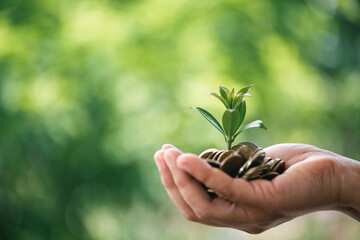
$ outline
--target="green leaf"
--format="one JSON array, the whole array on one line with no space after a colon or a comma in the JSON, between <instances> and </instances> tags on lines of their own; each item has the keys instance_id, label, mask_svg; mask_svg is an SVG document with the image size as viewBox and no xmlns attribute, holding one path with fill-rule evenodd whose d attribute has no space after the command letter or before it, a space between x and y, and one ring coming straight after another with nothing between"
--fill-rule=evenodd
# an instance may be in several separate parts
<instances>
[{"instance_id":1,"label":"green leaf","mask_svg":"<svg viewBox=\"0 0 360 240\"><path fill-rule=\"evenodd\" d=\"M239 106L244 97L243 95L236 95L234 99L232 105L234 106L231 108L235 109Z\"/></svg>"},{"instance_id":2,"label":"green leaf","mask_svg":"<svg viewBox=\"0 0 360 240\"><path fill-rule=\"evenodd\" d=\"M208 94L217 98L224 104L227 109L228 107L228 105L226 104L228 104L226 100L221 96L215 93L210 93Z\"/></svg>"},{"instance_id":3,"label":"green leaf","mask_svg":"<svg viewBox=\"0 0 360 240\"><path fill-rule=\"evenodd\" d=\"M192 109L198 110L208 121L224 135L225 138L226 136L226 135L222 127L219 122L218 122L214 116L207 111L199 107L192 107Z\"/></svg>"},{"instance_id":4,"label":"green leaf","mask_svg":"<svg viewBox=\"0 0 360 240\"><path fill-rule=\"evenodd\" d=\"M240 91L236 94L240 94L243 95L249 92L249 91L254 85L255 84L250 84L250 85L239 90Z\"/></svg>"},{"instance_id":5,"label":"green leaf","mask_svg":"<svg viewBox=\"0 0 360 240\"><path fill-rule=\"evenodd\" d=\"M241 102L244 97L252 96L252 95L248 93L243 94L241 93L237 93L239 94L235 95L234 100L232 102L232 108L235 109L239 106Z\"/></svg>"},{"instance_id":6,"label":"green leaf","mask_svg":"<svg viewBox=\"0 0 360 240\"><path fill-rule=\"evenodd\" d=\"M266 130L267 130L267 129L261 120L257 120L255 121L254 121L248 124L243 127L240 128L238 132L239 133L236 133L235 137L242 132L248 129L253 128L262 128Z\"/></svg>"},{"instance_id":7,"label":"green leaf","mask_svg":"<svg viewBox=\"0 0 360 240\"><path fill-rule=\"evenodd\" d=\"M225 132L229 139L232 139L232 137L240 126L240 112L234 109L226 109L223 115L222 121Z\"/></svg>"},{"instance_id":8,"label":"green leaf","mask_svg":"<svg viewBox=\"0 0 360 240\"><path fill-rule=\"evenodd\" d=\"M232 109L233 109L234 103L233 104L234 100L234 96L235 92L234 87L228 95L229 101L228 99L229 104L229 108Z\"/></svg>"},{"instance_id":9,"label":"green leaf","mask_svg":"<svg viewBox=\"0 0 360 240\"><path fill-rule=\"evenodd\" d=\"M228 103L229 101L228 95L229 91L228 89L224 87L219 85L219 90L220 94L226 101ZM229 105L229 104L226 105L230 106Z\"/></svg>"},{"instance_id":10,"label":"green leaf","mask_svg":"<svg viewBox=\"0 0 360 240\"><path fill-rule=\"evenodd\" d=\"M234 98L235 91L234 88L233 88L230 93L231 98Z\"/></svg>"},{"instance_id":11,"label":"green leaf","mask_svg":"<svg viewBox=\"0 0 360 240\"><path fill-rule=\"evenodd\" d=\"M266 130L267 130L267 129L261 120L257 120L255 121L254 121L246 125L239 130L243 131L247 129L254 128L262 128Z\"/></svg>"},{"instance_id":12,"label":"green leaf","mask_svg":"<svg viewBox=\"0 0 360 240\"><path fill-rule=\"evenodd\" d=\"M230 93L229 89L223 86L219 85L219 88L221 88L227 93L225 94L229 94Z\"/></svg>"},{"instance_id":13,"label":"green leaf","mask_svg":"<svg viewBox=\"0 0 360 240\"><path fill-rule=\"evenodd\" d=\"M236 109L238 112L239 110L240 118L240 125L242 124L245 118L246 114L246 103L245 99L242 99L242 100L239 105Z\"/></svg>"}]
</instances>

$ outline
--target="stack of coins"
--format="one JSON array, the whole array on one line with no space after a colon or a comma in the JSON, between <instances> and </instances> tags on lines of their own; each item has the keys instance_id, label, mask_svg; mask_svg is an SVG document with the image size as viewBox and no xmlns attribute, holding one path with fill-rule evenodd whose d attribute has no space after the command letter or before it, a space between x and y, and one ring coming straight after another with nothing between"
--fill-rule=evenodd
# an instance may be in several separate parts
<instances>
[{"instance_id":1,"label":"stack of coins","mask_svg":"<svg viewBox=\"0 0 360 240\"><path fill-rule=\"evenodd\" d=\"M208 149L201 153L199 157L202 158L213 167L218 168L234 178L241 178L249 181L259 179L271 180L275 177L283 173L285 169L285 165L284 161L278 158L272 159L270 157L266 157L263 149L253 143L247 142L242 142L232 147L230 150ZM211 195L216 196L216 194L210 189L207 190Z\"/></svg>"}]
</instances>

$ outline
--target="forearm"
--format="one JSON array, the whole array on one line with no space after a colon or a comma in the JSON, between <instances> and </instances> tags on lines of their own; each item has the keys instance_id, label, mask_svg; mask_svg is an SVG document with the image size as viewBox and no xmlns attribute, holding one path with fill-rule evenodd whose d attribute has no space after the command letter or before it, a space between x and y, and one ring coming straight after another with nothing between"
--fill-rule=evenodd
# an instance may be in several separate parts
<instances>
[{"instance_id":1,"label":"forearm","mask_svg":"<svg viewBox=\"0 0 360 240\"><path fill-rule=\"evenodd\" d=\"M341 178L342 179L340 195L339 199L340 205L340 210L343 212L360 221L360 162L347 158L341 160L342 175Z\"/></svg>"}]
</instances>

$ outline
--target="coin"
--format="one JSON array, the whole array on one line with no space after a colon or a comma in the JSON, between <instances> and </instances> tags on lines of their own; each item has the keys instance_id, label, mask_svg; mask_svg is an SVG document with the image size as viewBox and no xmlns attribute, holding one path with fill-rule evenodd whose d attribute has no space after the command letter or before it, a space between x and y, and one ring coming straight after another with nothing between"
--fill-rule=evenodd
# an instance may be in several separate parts
<instances>
[{"instance_id":1,"label":"coin","mask_svg":"<svg viewBox=\"0 0 360 240\"><path fill-rule=\"evenodd\" d=\"M265 162L264 160L263 166L264 165L266 165L270 167L271 170L271 166L272 168L273 164L275 164L275 162L272 158L271 160Z\"/></svg>"},{"instance_id":2,"label":"coin","mask_svg":"<svg viewBox=\"0 0 360 240\"><path fill-rule=\"evenodd\" d=\"M263 160L265 157L265 152L261 149L257 149L254 153L250 158L248 161L247 160L240 169L237 175L240 177L242 177L245 172L249 169L262 164Z\"/></svg>"},{"instance_id":3,"label":"coin","mask_svg":"<svg viewBox=\"0 0 360 240\"><path fill-rule=\"evenodd\" d=\"M243 178L247 178L251 177L251 178L255 177L257 178L269 171L269 166L265 165L259 165L252 168L250 168L244 172L242 176Z\"/></svg>"},{"instance_id":4,"label":"coin","mask_svg":"<svg viewBox=\"0 0 360 240\"><path fill-rule=\"evenodd\" d=\"M229 156L221 162L220 167L221 170L225 172L232 177L236 177L236 174L237 176L239 170L245 162L246 161L241 155L235 154L237 155L231 155Z\"/></svg>"},{"instance_id":5,"label":"coin","mask_svg":"<svg viewBox=\"0 0 360 240\"><path fill-rule=\"evenodd\" d=\"M217 197L217 194L211 189L207 189L207 191L210 197L213 197L211 198Z\"/></svg>"},{"instance_id":6,"label":"coin","mask_svg":"<svg viewBox=\"0 0 360 240\"><path fill-rule=\"evenodd\" d=\"M255 144L247 142L243 142L234 146L229 150L210 149L203 151L200 155L210 166L220 169L232 177L241 178L250 181L260 179L271 180L285 171L285 162L278 158L273 159L270 157L266 157L265 151ZM209 194L213 197L217 196L215 192L209 188L205 187Z\"/></svg>"},{"instance_id":7,"label":"coin","mask_svg":"<svg viewBox=\"0 0 360 240\"><path fill-rule=\"evenodd\" d=\"M273 160L269 157L265 157L263 164L268 164L266 163Z\"/></svg>"},{"instance_id":8,"label":"coin","mask_svg":"<svg viewBox=\"0 0 360 240\"><path fill-rule=\"evenodd\" d=\"M217 151L213 151L207 158L208 159L213 159L213 158L219 151L218 149Z\"/></svg>"},{"instance_id":9,"label":"coin","mask_svg":"<svg viewBox=\"0 0 360 240\"><path fill-rule=\"evenodd\" d=\"M244 145L248 146L252 151L254 151L259 148L261 148L255 144L251 142L241 142L237 144L232 147L231 149L236 151L238 148Z\"/></svg>"},{"instance_id":10,"label":"coin","mask_svg":"<svg viewBox=\"0 0 360 240\"><path fill-rule=\"evenodd\" d=\"M249 159L253 151L252 152L251 148L245 145L242 146L236 150L237 153L241 155L246 159Z\"/></svg>"},{"instance_id":11,"label":"coin","mask_svg":"<svg viewBox=\"0 0 360 240\"><path fill-rule=\"evenodd\" d=\"M278 158L273 160L275 161L274 164L272 166L271 171L278 172L280 174L284 172L285 168L285 162Z\"/></svg>"},{"instance_id":12,"label":"coin","mask_svg":"<svg viewBox=\"0 0 360 240\"><path fill-rule=\"evenodd\" d=\"M210 159L206 159L206 161L209 165L213 167L218 168L220 167L220 163L216 161Z\"/></svg>"},{"instance_id":13,"label":"coin","mask_svg":"<svg viewBox=\"0 0 360 240\"><path fill-rule=\"evenodd\" d=\"M219 156L226 151L222 150L220 151L219 151L212 157L213 158L211 159L216 161L219 157Z\"/></svg>"},{"instance_id":14,"label":"coin","mask_svg":"<svg viewBox=\"0 0 360 240\"><path fill-rule=\"evenodd\" d=\"M215 151L218 151L218 149L217 149L211 148L213 149L208 149L202 152L199 156L201 158L206 158L204 159L209 158L207 157Z\"/></svg>"},{"instance_id":15,"label":"coin","mask_svg":"<svg viewBox=\"0 0 360 240\"><path fill-rule=\"evenodd\" d=\"M260 175L260 179L272 180L273 178L279 175L279 173L275 172L270 172L266 173L261 176Z\"/></svg>"},{"instance_id":16,"label":"coin","mask_svg":"<svg viewBox=\"0 0 360 240\"><path fill-rule=\"evenodd\" d=\"M235 152L236 151L231 150L227 150L225 151L219 156L217 160L220 162L222 162L225 158L226 160L226 156L227 157Z\"/></svg>"}]
</instances>

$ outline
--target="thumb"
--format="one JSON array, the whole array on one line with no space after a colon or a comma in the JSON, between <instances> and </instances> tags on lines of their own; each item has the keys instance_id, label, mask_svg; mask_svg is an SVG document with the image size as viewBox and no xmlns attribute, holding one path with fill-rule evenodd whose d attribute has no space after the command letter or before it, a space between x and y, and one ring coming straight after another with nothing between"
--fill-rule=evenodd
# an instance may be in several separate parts
<instances>
[{"instance_id":1,"label":"thumb","mask_svg":"<svg viewBox=\"0 0 360 240\"><path fill-rule=\"evenodd\" d=\"M196 179L204 184L208 187L212 189L219 197L235 202L253 204L259 201L260 196L257 194L256 189L252 183L242 179L236 178L232 178L221 170L212 167L202 159L192 154L184 154L178 157L177 163L178 167L187 172L191 175Z\"/></svg>"}]
</instances>

